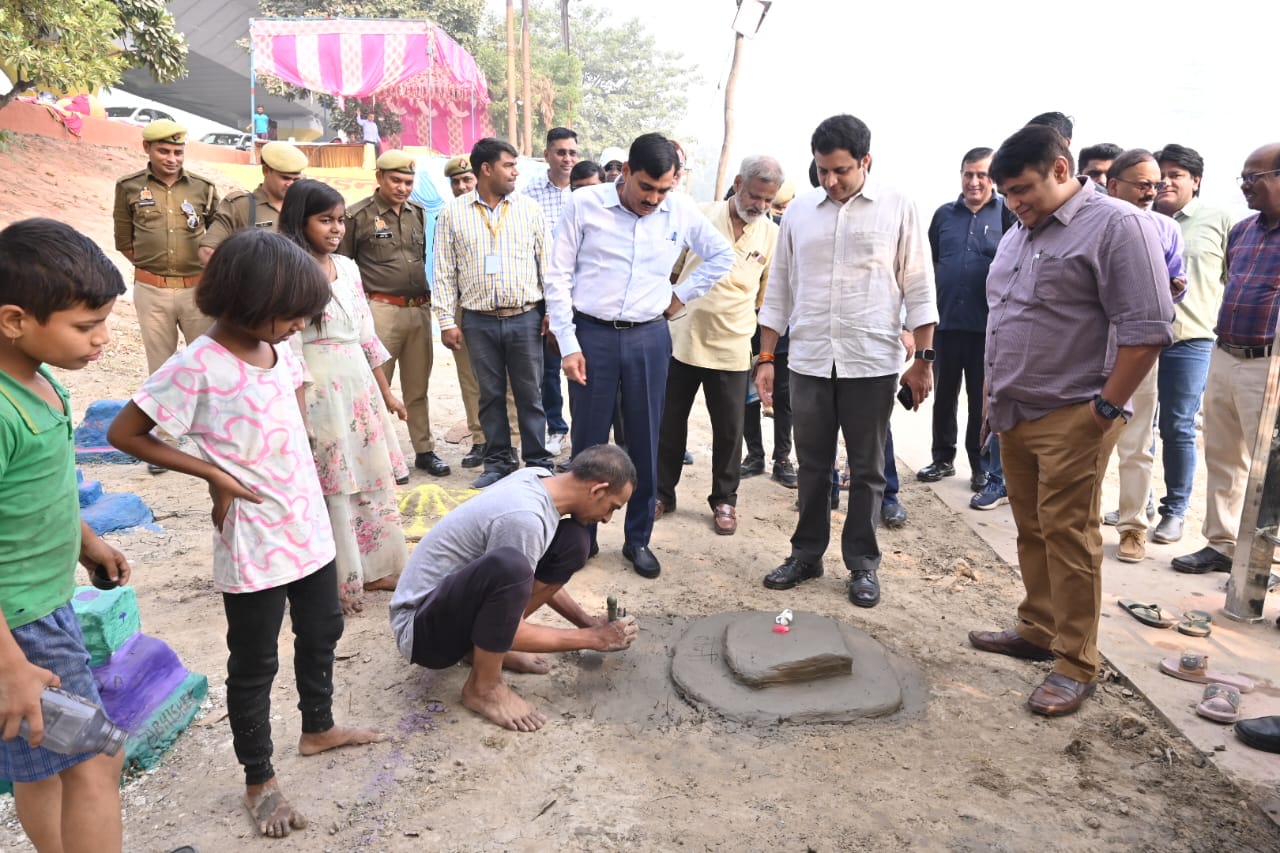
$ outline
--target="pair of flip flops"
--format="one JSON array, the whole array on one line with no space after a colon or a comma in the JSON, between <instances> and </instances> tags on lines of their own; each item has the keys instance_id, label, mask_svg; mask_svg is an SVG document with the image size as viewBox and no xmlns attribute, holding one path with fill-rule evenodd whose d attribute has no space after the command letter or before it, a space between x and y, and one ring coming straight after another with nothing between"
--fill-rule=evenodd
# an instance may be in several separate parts
<instances>
[{"instance_id":1,"label":"pair of flip flops","mask_svg":"<svg viewBox=\"0 0 1280 853\"><path fill-rule=\"evenodd\" d=\"M1118 604L1137 620L1149 626L1163 629L1176 626L1178 631L1189 636L1206 637L1211 633L1212 614L1202 610L1190 610L1183 613L1181 618L1174 616L1172 612L1155 603L1145 604L1127 598L1118 600Z\"/></svg>"}]
</instances>

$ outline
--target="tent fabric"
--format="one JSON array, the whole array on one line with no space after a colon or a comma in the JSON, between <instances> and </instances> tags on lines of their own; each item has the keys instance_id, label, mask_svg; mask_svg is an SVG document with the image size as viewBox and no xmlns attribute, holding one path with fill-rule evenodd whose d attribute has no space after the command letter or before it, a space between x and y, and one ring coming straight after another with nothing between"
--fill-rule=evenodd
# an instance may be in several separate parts
<instances>
[{"instance_id":1,"label":"tent fabric","mask_svg":"<svg viewBox=\"0 0 1280 853\"><path fill-rule=\"evenodd\" d=\"M428 21L367 19L254 19L250 29L255 71L309 90L338 97L375 98L398 113L403 127L399 135L384 136L384 143L395 147L428 146L442 152L469 151L476 140L493 132L487 109L489 101L486 79L472 56L438 27Z\"/></svg>"}]
</instances>

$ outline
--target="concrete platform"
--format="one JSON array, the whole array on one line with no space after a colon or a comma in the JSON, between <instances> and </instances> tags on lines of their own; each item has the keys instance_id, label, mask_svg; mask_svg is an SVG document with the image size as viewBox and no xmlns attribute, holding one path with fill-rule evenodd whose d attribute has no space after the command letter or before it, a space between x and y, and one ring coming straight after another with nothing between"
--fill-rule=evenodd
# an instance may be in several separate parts
<instances>
[{"instance_id":1,"label":"concrete platform","mask_svg":"<svg viewBox=\"0 0 1280 853\"><path fill-rule=\"evenodd\" d=\"M1201 455L1182 542L1164 545L1147 542L1147 559L1132 565L1114 559L1119 536L1113 527L1104 527L1103 601L1099 645L1110 664L1139 690L1167 720L1235 780L1276 790L1280 784L1280 755L1249 749L1236 738L1230 726L1211 722L1194 713L1203 688L1160 673L1159 661L1188 649L1208 654L1213 669L1242 673L1256 680L1258 688L1242 697L1241 718L1280 714L1280 633L1274 621L1280 614L1280 592L1267 599L1262 623L1246 624L1232 621L1223 614L1227 574L1187 575L1172 571L1170 559L1202 548L1205 543L1200 533L1205 505L1203 459ZM905 487L927 488L957 513L1011 566L1017 566L1016 529L1008 506L989 511L970 509L969 471L963 448L958 453L956 476L928 485L916 481L914 472L930 463L932 407L928 404L918 412L895 411L892 424L900 476ZM1210 610L1214 617L1211 637L1199 639L1179 634L1173 629L1149 628L1131 617L1115 603L1119 597L1157 603L1178 613L1188 609ZM1103 491L1102 511L1116 508L1119 499L1114 455ZM922 510L908 499L904 504L911 515L907 525L926 523ZM1152 478L1158 499L1164 483L1158 450ZM962 626L968 628L1003 628L1013 625L1013 612L1006 624ZM959 417L961 437L965 417L962 395ZM1276 819L1280 809L1268 809ZM967 642L962 633L956 642Z\"/></svg>"},{"instance_id":2,"label":"concrete platform","mask_svg":"<svg viewBox=\"0 0 1280 853\"><path fill-rule=\"evenodd\" d=\"M757 724L846 722L891 715L903 708L905 690L897 668L882 644L858 629L817 614L796 612L791 634L773 634L774 613L744 612L718 614L694 621L676 643L671 663L671 677L682 696L733 721ZM851 662L850 671L821 678L754 686L737 678L726 654L726 636L732 631L731 644L740 662L747 659L797 660L831 656ZM834 645L844 645L844 656L837 654Z\"/></svg>"}]
</instances>

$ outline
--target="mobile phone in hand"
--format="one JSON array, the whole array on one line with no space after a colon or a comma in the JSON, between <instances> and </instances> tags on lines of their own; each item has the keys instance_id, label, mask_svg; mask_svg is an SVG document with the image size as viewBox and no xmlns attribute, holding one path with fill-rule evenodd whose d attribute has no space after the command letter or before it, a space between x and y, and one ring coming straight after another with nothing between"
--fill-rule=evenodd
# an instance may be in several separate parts
<instances>
[{"instance_id":1,"label":"mobile phone in hand","mask_svg":"<svg viewBox=\"0 0 1280 853\"><path fill-rule=\"evenodd\" d=\"M915 408L913 393L909 385L901 385L897 397L898 401L902 404L905 409L912 410Z\"/></svg>"}]
</instances>

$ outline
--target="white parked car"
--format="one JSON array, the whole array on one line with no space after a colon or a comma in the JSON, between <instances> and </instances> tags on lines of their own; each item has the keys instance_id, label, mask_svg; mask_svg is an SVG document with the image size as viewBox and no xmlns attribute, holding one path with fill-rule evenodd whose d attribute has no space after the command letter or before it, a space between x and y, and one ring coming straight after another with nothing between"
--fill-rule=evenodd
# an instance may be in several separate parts
<instances>
[{"instance_id":1,"label":"white parked car","mask_svg":"<svg viewBox=\"0 0 1280 853\"><path fill-rule=\"evenodd\" d=\"M241 132L212 132L203 136L200 141L207 144L230 147L240 150L249 150L254 142L252 134Z\"/></svg>"},{"instance_id":2,"label":"white parked car","mask_svg":"<svg viewBox=\"0 0 1280 853\"><path fill-rule=\"evenodd\" d=\"M155 120L160 119L174 120L173 116L161 110L149 107L116 106L106 108L106 115L107 119L138 126L144 126Z\"/></svg>"}]
</instances>

